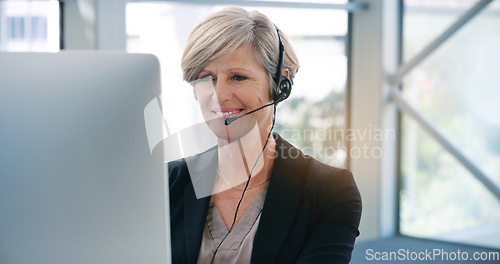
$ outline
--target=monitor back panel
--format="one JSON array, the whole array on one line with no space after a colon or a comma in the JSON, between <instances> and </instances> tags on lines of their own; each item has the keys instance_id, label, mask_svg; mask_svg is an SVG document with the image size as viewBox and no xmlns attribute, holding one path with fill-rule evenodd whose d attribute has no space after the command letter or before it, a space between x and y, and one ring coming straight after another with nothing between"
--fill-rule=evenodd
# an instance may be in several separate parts
<instances>
[{"instance_id":1,"label":"monitor back panel","mask_svg":"<svg viewBox=\"0 0 500 264\"><path fill-rule=\"evenodd\" d=\"M151 156L144 124L144 107L160 93L160 70L156 58L150 55L92 52L62 52L58 53L0 53L0 263L168 263L168 216L166 207L168 195L165 182L163 160Z\"/></svg>"}]
</instances>

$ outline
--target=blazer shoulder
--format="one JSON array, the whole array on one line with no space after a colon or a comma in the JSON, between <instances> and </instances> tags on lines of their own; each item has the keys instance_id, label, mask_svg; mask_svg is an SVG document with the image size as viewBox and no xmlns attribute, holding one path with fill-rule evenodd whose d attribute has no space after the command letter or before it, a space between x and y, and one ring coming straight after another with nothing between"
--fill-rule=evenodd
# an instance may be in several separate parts
<instances>
[{"instance_id":1,"label":"blazer shoulder","mask_svg":"<svg viewBox=\"0 0 500 264\"><path fill-rule=\"evenodd\" d=\"M180 160L176 160L165 163L165 170L167 174L169 182L169 187L171 187L175 184L178 184L181 179L183 175L185 175L188 170L186 162L184 159L178 159Z\"/></svg>"},{"instance_id":2,"label":"blazer shoulder","mask_svg":"<svg viewBox=\"0 0 500 264\"><path fill-rule=\"evenodd\" d=\"M166 167L166 169L170 172L177 171L181 169L186 166L186 161L183 159L177 159L179 160L170 161L165 163Z\"/></svg>"},{"instance_id":3,"label":"blazer shoulder","mask_svg":"<svg viewBox=\"0 0 500 264\"><path fill-rule=\"evenodd\" d=\"M313 158L309 158L309 176L318 179L327 178L324 180L330 180L334 181L338 183L346 184L350 184L355 183L353 175L351 171L347 169L332 166L321 162Z\"/></svg>"},{"instance_id":4,"label":"blazer shoulder","mask_svg":"<svg viewBox=\"0 0 500 264\"><path fill-rule=\"evenodd\" d=\"M316 201L322 201L319 210L324 212L332 210L334 208L343 208L342 210L353 212L358 215L357 224L359 226L359 216L362 210L362 202L361 195L358 188L352 173L350 170L330 166L315 160L314 159L311 163L307 178L309 189L308 187L309 193L313 193L318 200Z\"/></svg>"},{"instance_id":5,"label":"blazer shoulder","mask_svg":"<svg viewBox=\"0 0 500 264\"><path fill-rule=\"evenodd\" d=\"M201 153L188 157L168 162L164 165L166 166L165 170L167 174L169 181L169 187L176 186L180 187L190 183L191 181L191 176L195 176L200 173L204 171L216 162L217 150L217 146L215 146ZM190 173L194 173L194 175L190 175Z\"/></svg>"}]
</instances>

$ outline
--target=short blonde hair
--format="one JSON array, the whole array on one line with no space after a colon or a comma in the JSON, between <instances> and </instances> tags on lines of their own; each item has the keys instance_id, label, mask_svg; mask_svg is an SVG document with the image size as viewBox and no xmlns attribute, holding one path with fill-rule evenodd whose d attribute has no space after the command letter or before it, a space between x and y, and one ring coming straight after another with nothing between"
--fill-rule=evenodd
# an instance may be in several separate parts
<instances>
[{"instance_id":1,"label":"short blonde hair","mask_svg":"<svg viewBox=\"0 0 500 264\"><path fill-rule=\"evenodd\" d=\"M264 15L256 11L249 12L239 7L228 7L205 18L196 25L190 34L186 48L183 55L181 64L184 80L190 82L196 80L199 74L206 65L212 61L225 57L240 47L250 45L253 47L257 60L268 71L271 90L276 89L277 85L273 81L277 71L279 52L278 28ZM279 32L284 48L284 68L288 69L290 73L289 77L292 81L299 68L299 63L294 51L287 38L280 29Z\"/></svg>"}]
</instances>

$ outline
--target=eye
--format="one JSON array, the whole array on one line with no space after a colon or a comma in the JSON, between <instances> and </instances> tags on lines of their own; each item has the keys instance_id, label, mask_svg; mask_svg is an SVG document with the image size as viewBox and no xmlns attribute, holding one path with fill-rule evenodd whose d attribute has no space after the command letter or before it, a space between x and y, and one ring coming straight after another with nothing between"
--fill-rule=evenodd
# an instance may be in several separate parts
<instances>
[{"instance_id":1,"label":"eye","mask_svg":"<svg viewBox=\"0 0 500 264\"><path fill-rule=\"evenodd\" d=\"M247 77L240 75L234 75L232 78L233 80L238 81L243 81L247 79Z\"/></svg>"},{"instance_id":2,"label":"eye","mask_svg":"<svg viewBox=\"0 0 500 264\"><path fill-rule=\"evenodd\" d=\"M205 82L215 81L216 79L215 77L208 75L209 76L204 76L197 80L197 81L202 83Z\"/></svg>"},{"instance_id":3,"label":"eye","mask_svg":"<svg viewBox=\"0 0 500 264\"><path fill-rule=\"evenodd\" d=\"M208 87L212 86L216 82L216 78L210 75L206 75L208 76L204 76L192 82L191 83L192 86L196 88L204 87Z\"/></svg>"},{"instance_id":4,"label":"eye","mask_svg":"<svg viewBox=\"0 0 500 264\"><path fill-rule=\"evenodd\" d=\"M204 76L196 81L199 83L202 84L215 84L215 83L217 80L217 78L213 76L209 75L205 76Z\"/></svg>"}]
</instances>

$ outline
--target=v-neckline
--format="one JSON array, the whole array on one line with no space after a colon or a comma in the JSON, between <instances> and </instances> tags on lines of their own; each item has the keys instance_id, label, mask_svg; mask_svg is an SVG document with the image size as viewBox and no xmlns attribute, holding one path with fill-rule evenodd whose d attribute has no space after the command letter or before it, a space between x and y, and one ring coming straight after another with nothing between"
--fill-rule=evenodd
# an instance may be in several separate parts
<instances>
[{"instance_id":1,"label":"v-neckline","mask_svg":"<svg viewBox=\"0 0 500 264\"><path fill-rule=\"evenodd\" d=\"M267 192L268 184L263 188L259 193L240 219L235 224L231 232L224 241L224 243L220 246L219 250L238 250L241 244L247 235L252 229L254 225L258 224L262 210L265 198ZM209 207L206 224L215 246L216 248L228 231L228 229L222 218L220 213L212 200L211 199Z\"/></svg>"}]
</instances>

